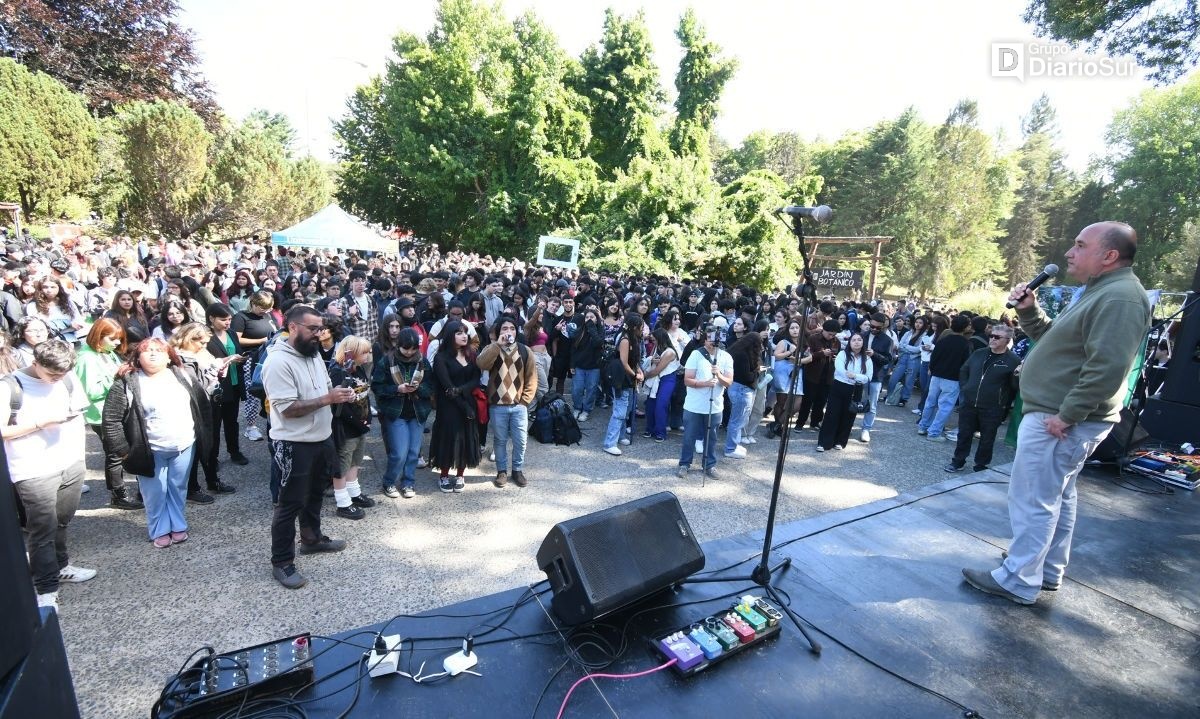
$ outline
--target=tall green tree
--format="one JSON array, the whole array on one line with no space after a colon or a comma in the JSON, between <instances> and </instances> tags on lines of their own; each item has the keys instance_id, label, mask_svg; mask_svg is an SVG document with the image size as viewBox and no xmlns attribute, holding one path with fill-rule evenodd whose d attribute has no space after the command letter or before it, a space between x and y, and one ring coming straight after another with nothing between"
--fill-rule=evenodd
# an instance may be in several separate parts
<instances>
[{"instance_id":1,"label":"tall green tree","mask_svg":"<svg viewBox=\"0 0 1200 719\"><path fill-rule=\"evenodd\" d=\"M759 169L748 172L721 189L722 201L730 216L728 234L732 241L724 244L725 252L700 266L711 276L764 289L780 287L795 281L801 268L795 237L774 213L776 209L793 201L792 187L771 171Z\"/></svg>"},{"instance_id":2,"label":"tall green tree","mask_svg":"<svg viewBox=\"0 0 1200 719\"><path fill-rule=\"evenodd\" d=\"M727 185L748 172L759 169L768 169L789 185L797 183L804 177L813 173L815 161L812 150L796 132L773 133L765 131L757 131L747 136L739 146L714 155L714 171L717 181L723 185Z\"/></svg>"},{"instance_id":3,"label":"tall green tree","mask_svg":"<svg viewBox=\"0 0 1200 719\"><path fill-rule=\"evenodd\" d=\"M736 70L736 60L719 58L720 47L708 39L693 10L689 8L681 18L676 35L684 51L676 76L675 83L678 95L675 103L676 115L670 131L669 142L672 151L679 155L693 155L708 164L709 158L710 138L718 112L721 93Z\"/></svg>"},{"instance_id":4,"label":"tall green tree","mask_svg":"<svg viewBox=\"0 0 1200 719\"><path fill-rule=\"evenodd\" d=\"M50 204L70 192L83 190L91 180L96 167L96 127L81 98L49 75L31 71L12 60L0 57L0 191L17 194L26 220L31 219L37 207L48 213Z\"/></svg>"},{"instance_id":5,"label":"tall green tree","mask_svg":"<svg viewBox=\"0 0 1200 719\"><path fill-rule=\"evenodd\" d=\"M208 165L213 139L198 114L182 104L166 101L134 102L122 108L118 116L122 141L121 160L126 176L126 197L130 228L144 230L156 230L175 237L186 237L208 226L224 206L232 202L232 196L224 196L211 180Z\"/></svg>"},{"instance_id":6,"label":"tall green tree","mask_svg":"<svg viewBox=\"0 0 1200 719\"><path fill-rule=\"evenodd\" d=\"M1022 122L1024 140L1016 155L1020 178L1016 193L1016 204L1006 226L1006 232L999 242L1006 264L1008 285L1029 280L1043 265L1043 258L1062 254L1078 185L1063 163L1064 154L1057 146L1058 131L1056 115L1047 95L1041 95Z\"/></svg>"},{"instance_id":7,"label":"tall green tree","mask_svg":"<svg viewBox=\"0 0 1200 719\"><path fill-rule=\"evenodd\" d=\"M1004 264L995 240L1013 207L1016 169L1010 158L997 157L992 140L978 128L978 109L975 101L961 101L934 133L934 162L929 186L932 191L925 206L931 221L922 244L924 255L920 271L914 279L914 286L923 295L947 296L969 286L999 279Z\"/></svg>"},{"instance_id":8,"label":"tall green tree","mask_svg":"<svg viewBox=\"0 0 1200 719\"><path fill-rule=\"evenodd\" d=\"M590 101L592 137L589 154L598 164L604 177L612 178L618 170L626 168L634 157L660 159L666 156L669 148L657 126L666 97L659 83L659 71L653 60L653 48L644 13L640 11L631 17L623 18L610 8L606 12L601 43L584 51L582 58L583 73L578 89Z\"/></svg>"},{"instance_id":9,"label":"tall green tree","mask_svg":"<svg viewBox=\"0 0 1200 719\"><path fill-rule=\"evenodd\" d=\"M1139 65L1152 69L1152 77L1159 82L1170 82L1186 72L1200 61L1200 8L1195 0L1034 0L1030 0L1024 15L1025 21L1035 24L1040 34L1076 45L1094 48L1102 47L1112 55L1131 56Z\"/></svg>"},{"instance_id":10,"label":"tall green tree","mask_svg":"<svg viewBox=\"0 0 1200 719\"><path fill-rule=\"evenodd\" d=\"M510 254L530 252L538 235L576 222L581 209L596 195L596 165L587 155L590 137L587 101L572 88L582 74L580 66L562 51L553 35L530 14L509 23L497 5L464 0L442 0L434 29L423 39L402 33L394 40L395 61L389 63L386 75L351 99L346 116L337 124L342 164L340 198L369 219L408 226L421 236L447 245Z\"/></svg>"},{"instance_id":11,"label":"tall green tree","mask_svg":"<svg viewBox=\"0 0 1200 719\"><path fill-rule=\"evenodd\" d=\"M1108 219L1118 219L1129 223L1139 232L1138 274L1148 285L1163 283L1168 277L1185 275L1188 269L1174 266L1171 262L1181 244L1185 225L1200 217L1200 73L1195 73L1185 81L1167 89L1147 91L1116 115L1107 132L1108 154L1106 169L1112 179L1102 211Z\"/></svg>"},{"instance_id":12,"label":"tall green tree","mask_svg":"<svg viewBox=\"0 0 1200 719\"><path fill-rule=\"evenodd\" d=\"M915 109L909 108L895 119L881 122L862 135L852 135L836 147L821 153L820 171L827 183L819 201L836 208L832 222L820 230L821 234L849 236L890 236L894 239L884 247L884 276L905 286L915 286L919 277L925 274L926 252L924 243L930 232L929 202L934 189L931 183L935 167L934 130L920 118ZM866 248L851 246L830 246L830 253L861 255Z\"/></svg>"},{"instance_id":13,"label":"tall green tree","mask_svg":"<svg viewBox=\"0 0 1200 719\"><path fill-rule=\"evenodd\" d=\"M11 57L30 68L47 73L87 99L88 107L102 117L114 114L119 105L137 100L172 99L188 105L203 117L213 131L218 127L219 109L203 76L191 32L178 23L179 5L176 0L106 0L100 3L69 0L6 0L0 4L0 56Z\"/></svg>"}]
</instances>

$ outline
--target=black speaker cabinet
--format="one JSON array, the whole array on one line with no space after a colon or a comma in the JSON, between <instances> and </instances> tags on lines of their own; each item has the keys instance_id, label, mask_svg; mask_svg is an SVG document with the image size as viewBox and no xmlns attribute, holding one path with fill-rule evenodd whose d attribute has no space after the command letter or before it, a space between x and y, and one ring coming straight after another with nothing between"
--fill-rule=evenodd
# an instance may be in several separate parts
<instances>
[{"instance_id":1,"label":"black speaker cabinet","mask_svg":"<svg viewBox=\"0 0 1200 719\"><path fill-rule=\"evenodd\" d=\"M35 632L28 652L11 672L0 683L0 719L79 719L79 712L68 666L66 654L56 612L48 608L41 608L41 625Z\"/></svg>"},{"instance_id":2,"label":"black speaker cabinet","mask_svg":"<svg viewBox=\"0 0 1200 719\"><path fill-rule=\"evenodd\" d=\"M9 474L3 443L0 441L0 588L0 678L4 677L26 657L32 645L35 631L40 624L29 566L25 554L25 547L18 519L15 492Z\"/></svg>"},{"instance_id":3,"label":"black speaker cabinet","mask_svg":"<svg viewBox=\"0 0 1200 719\"><path fill-rule=\"evenodd\" d=\"M552 609L565 624L579 624L593 620L686 578L704 567L705 558L675 494L663 492L557 524L548 534L537 553L538 566L547 574L553 592Z\"/></svg>"}]
</instances>

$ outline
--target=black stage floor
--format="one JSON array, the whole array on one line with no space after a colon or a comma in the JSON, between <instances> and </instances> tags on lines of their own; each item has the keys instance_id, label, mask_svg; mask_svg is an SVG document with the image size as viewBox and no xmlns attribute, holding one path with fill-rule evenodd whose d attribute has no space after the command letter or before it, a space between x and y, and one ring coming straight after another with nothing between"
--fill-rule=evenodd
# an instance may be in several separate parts
<instances>
[{"instance_id":1,"label":"black stage floor","mask_svg":"<svg viewBox=\"0 0 1200 719\"><path fill-rule=\"evenodd\" d=\"M993 471L957 478L921 492L779 527L776 557L794 560L779 582L795 610L812 624L824 651L815 657L794 627L785 622L781 636L690 679L678 678L670 669L639 678L589 680L574 691L564 717L960 717L965 706L984 717L1200 717L1200 505L1192 492L1157 493L1159 485L1134 479L1119 487L1109 470L1088 468L1080 481L1080 515L1067 579L1058 593L1043 592L1036 607L1022 607L979 593L961 582L963 566L993 568L1007 542L1006 475ZM528 589L522 588L432 611L429 618L396 618L387 629L406 638L401 668L415 673L424 659L427 675L436 672L459 639L419 641L410 655L408 638L476 636L480 676L462 675L419 685L398 675L361 681L352 717L555 717L568 688L587 672L565 656L562 636L552 627L548 592L532 600ZM642 639L729 606L717 594L752 589L752 585L694 584L659 595L604 621L596 639L617 646L624 626L629 648L606 672L632 674L658 665ZM319 685L301 695L310 717L336 717L351 704L359 648L317 640ZM762 537L743 535L705 544L708 572L757 555ZM526 599L501 628L487 633L521 597ZM369 646L371 636L347 632L342 638ZM752 561L731 571L749 572ZM654 606L696 604L643 611ZM575 635L577 646L590 635Z\"/></svg>"}]
</instances>

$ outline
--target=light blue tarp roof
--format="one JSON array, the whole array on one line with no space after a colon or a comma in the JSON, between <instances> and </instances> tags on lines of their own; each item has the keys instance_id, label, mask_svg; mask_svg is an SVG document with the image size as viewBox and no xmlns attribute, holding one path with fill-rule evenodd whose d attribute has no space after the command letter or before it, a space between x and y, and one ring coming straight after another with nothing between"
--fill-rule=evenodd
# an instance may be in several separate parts
<instances>
[{"instance_id":1,"label":"light blue tarp roof","mask_svg":"<svg viewBox=\"0 0 1200 719\"><path fill-rule=\"evenodd\" d=\"M395 253L398 249L397 241L380 235L334 204L330 204L312 216L289 228L271 234L272 243L281 246L338 249L351 249Z\"/></svg>"}]
</instances>

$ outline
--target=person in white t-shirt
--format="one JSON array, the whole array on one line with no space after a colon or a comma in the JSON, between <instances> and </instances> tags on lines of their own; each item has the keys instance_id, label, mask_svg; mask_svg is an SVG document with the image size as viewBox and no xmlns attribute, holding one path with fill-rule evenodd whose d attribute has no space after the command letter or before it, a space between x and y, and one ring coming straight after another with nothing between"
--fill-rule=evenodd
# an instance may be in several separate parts
<instances>
[{"instance_id":1,"label":"person in white t-shirt","mask_svg":"<svg viewBox=\"0 0 1200 719\"><path fill-rule=\"evenodd\" d=\"M707 475L715 478L717 431L720 424L724 405L724 391L733 383L733 360L729 354L718 347L721 331L714 327L704 327L703 345L691 353L684 366L684 379L686 390L684 405L684 433L680 460L677 475L684 478L690 466L698 443L702 444L703 454L702 466Z\"/></svg>"}]
</instances>

